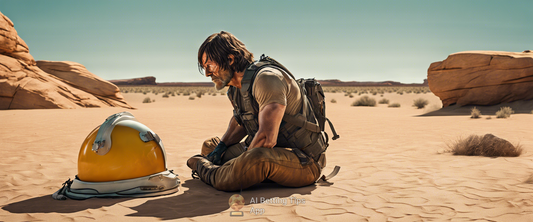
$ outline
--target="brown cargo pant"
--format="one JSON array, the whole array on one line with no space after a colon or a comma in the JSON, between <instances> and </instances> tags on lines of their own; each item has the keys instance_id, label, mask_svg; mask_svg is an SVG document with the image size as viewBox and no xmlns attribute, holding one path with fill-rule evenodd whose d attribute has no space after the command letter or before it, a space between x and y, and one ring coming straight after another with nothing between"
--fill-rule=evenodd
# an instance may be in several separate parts
<instances>
[{"instance_id":1,"label":"brown cargo pant","mask_svg":"<svg viewBox=\"0 0 533 222\"><path fill-rule=\"evenodd\" d=\"M319 178L321 171L321 166L313 160L309 158L309 163L305 165L301 164L297 156L292 152L290 148L256 148L249 151L244 151L244 145L241 143L230 146L222 157L223 165L218 166L205 159L198 160L197 169L199 177L206 183L213 186L215 189L225 191L234 191L247 188L268 179L281 185L291 187L299 187L312 184ZM216 137L205 141L202 147L201 154L205 157L214 150L220 140Z\"/></svg>"}]
</instances>

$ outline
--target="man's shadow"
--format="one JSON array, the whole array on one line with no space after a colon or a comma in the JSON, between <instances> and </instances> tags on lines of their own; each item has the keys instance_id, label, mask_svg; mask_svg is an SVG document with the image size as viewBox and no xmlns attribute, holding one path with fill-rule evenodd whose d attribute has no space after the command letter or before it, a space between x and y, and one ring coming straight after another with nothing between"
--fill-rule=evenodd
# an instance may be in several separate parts
<instances>
[{"instance_id":1,"label":"man's shadow","mask_svg":"<svg viewBox=\"0 0 533 222\"><path fill-rule=\"evenodd\" d=\"M234 194L241 194L245 200L245 205L249 205L250 199L253 197L263 198L267 199L276 197L283 198L289 197L294 194L299 194L303 195L310 194L316 188L315 184L309 186L297 188L291 188L282 186L275 183L260 183L240 192L229 192L219 191L199 180L192 179L185 181L183 187L190 188L181 195L150 200L138 206L130 208L138 212L126 216L156 217L163 220L177 219L215 214L230 209L229 198Z\"/></svg>"},{"instance_id":2,"label":"man's shadow","mask_svg":"<svg viewBox=\"0 0 533 222\"><path fill-rule=\"evenodd\" d=\"M298 188L289 188L273 183L261 183L245 190L241 192L226 192L217 190L197 179L189 179L180 186L188 188L183 194L150 200L138 206L130 208L138 212L125 216L144 217L155 217L165 220L201 216L219 213L229 209L229 198L234 194L241 194L245 199L245 203L248 205L252 197L264 198L267 199L276 197L283 198L289 197L294 194L299 194L303 195L310 194L319 184ZM132 200L129 198L92 198L84 201L72 200L61 201L55 200L49 195L43 196L8 204L1 208L11 213L73 213L83 211L89 209L97 209L104 206L108 207L124 201Z\"/></svg>"}]
</instances>

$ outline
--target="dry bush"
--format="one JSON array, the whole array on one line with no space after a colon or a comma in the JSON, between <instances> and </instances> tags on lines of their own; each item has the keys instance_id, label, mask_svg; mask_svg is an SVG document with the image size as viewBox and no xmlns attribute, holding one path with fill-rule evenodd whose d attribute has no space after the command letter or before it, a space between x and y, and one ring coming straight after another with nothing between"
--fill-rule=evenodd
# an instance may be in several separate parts
<instances>
[{"instance_id":1,"label":"dry bush","mask_svg":"<svg viewBox=\"0 0 533 222\"><path fill-rule=\"evenodd\" d=\"M338 102L334 99L331 99L331 103L336 103Z\"/></svg>"},{"instance_id":2,"label":"dry bush","mask_svg":"<svg viewBox=\"0 0 533 222\"><path fill-rule=\"evenodd\" d=\"M351 106L376 106L376 100L367 96L364 96L360 98L352 103Z\"/></svg>"},{"instance_id":3,"label":"dry bush","mask_svg":"<svg viewBox=\"0 0 533 222\"><path fill-rule=\"evenodd\" d=\"M425 99L421 98L414 100L413 105L414 106L418 108L418 109L422 109L423 108L428 104L429 104L429 101Z\"/></svg>"},{"instance_id":4,"label":"dry bush","mask_svg":"<svg viewBox=\"0 0 533 222\"><path fill-rule=\"evenodd\" d=\"M151 103L152 102L150 98L148 97L146 97L143 101L143 103Z\"/></svg>"},{"instance_id":5,"label":"dry bush","mask_svg":"<svg viewBox=\"0 0 533 222\"><path fill-rule=\"evenodd\" d=\"M388 99L384 98L382 99L377 103L382 104L389 104L390 101Z\"/></svg>"},{"instance_id":6,"label":"dry bush","mask_svg":"<svg viewBox=\"0 0 533 222\"><path fill-rule=\"evenodd\" d=\"M480 118L481 114L480 110L479 110L475 107L471 109L471 118Z\"/></svg>"},{"instance_id":7,"label":"dry bush","mask_svg":"<svg viewBox=\"0 0 533 222\"><path fill-rule=\"evenodd\" d=\"M452 144L448 145L449 150L455 155L479 156L494 157L516 157L520 155L522 151L522 147L519 145L515 146L506 140L495 136L491 134L486 134L483 136L475 135L471 135L466 138L461 138L456 141Z\"/></svg>"},{"instance_id":8,"label":"dry bush","mask_svg":"<svg viewBox=\"0 0 533 222\"><path fill-rule=\"evenodd\" d=\"M388 106L388 107L393 108L398 108L402 105L399 103L393 103L389 105Z\"/></svg>"},{"instance_id":9,"label":"dry bush","mask_svg":"<svg viewBox=\"0 0 533 222\"><path fill-rule=\"evenodd\" d=\"M496 117L499 118L507 118L511 116L514 112L510 107L501 107L499 111L496 112Z\"/></svg>"},{"instance_id":10,"label":"dry bush","mask_svg":"<svg viewBox=\"0 0 533 222\"><path fill-rule=\"evenodd\" d=\"M195 98L195 96L191 95L190 97L189 95L189 100L194 100Z\"/></svg>"}]
</instances>

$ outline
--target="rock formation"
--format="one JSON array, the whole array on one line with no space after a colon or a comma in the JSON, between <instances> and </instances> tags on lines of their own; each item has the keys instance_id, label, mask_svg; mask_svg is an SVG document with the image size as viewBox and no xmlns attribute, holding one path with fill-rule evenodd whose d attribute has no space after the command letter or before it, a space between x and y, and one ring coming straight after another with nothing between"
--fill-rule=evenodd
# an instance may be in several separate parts
<instances>
[{"instance_id":1,"label":"rock formation","mask_svg":"<svg viewBox=\"0 0 533 222\"><path fill-rule=\"evenodd\" d=\"M130 79L112 80L108 81L116 85L156 85L156 78L152 76L147 76L149 77L136 78Z\"/></svg>"},{"instance_id":2,"label":"rock formation","mask_svg":"<svg viewBox=\"0 0 533 222\"><path fill-rule=\"evenodd\" d=\"M11 20L0 12L0 110L5 109L32 109L55 108L106 107L116 107L133 108L125 101L120 92L118 87L89 72L83 65L72 62L35 61L33 57L29 54L29 50L26 44L18 35Z\"/></svg>"},{"instance_id":3,"label":"rock formation","mask_svg":"<svg viewBox=\"0 0 533 222\"><path fill-rule=\"evenodd\" d=\"M493 105L521 100L529 100L533 99L533 53L528 51L520 52L474 51L466 51L449 55L448 58L443 61L432 63L428 70L428 81L430 90L441 99L444 107L456 104L460 106L471 105Z\"/></svg>"}]
</instances>

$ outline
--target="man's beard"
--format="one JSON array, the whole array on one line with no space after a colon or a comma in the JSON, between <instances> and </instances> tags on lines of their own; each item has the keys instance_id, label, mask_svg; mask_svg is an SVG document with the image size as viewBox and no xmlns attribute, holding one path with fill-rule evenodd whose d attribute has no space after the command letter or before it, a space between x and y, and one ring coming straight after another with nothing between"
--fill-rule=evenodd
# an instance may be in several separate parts
<instances>
[{"instance_id":1,"label":"man's beard","mask_svg":"<svg viewBox=\"0 0 533 222\"><path fill-rule=\"evenodd\" d=\"M229 82L230 82L234 75L234 72L231 70L230 70L228 75L223 79L219 78L212 79L215 84L215 86L216 90L220 90L227 86ZM218 81L215 81L216 80Z\"/></svg>"}]
</instances>

